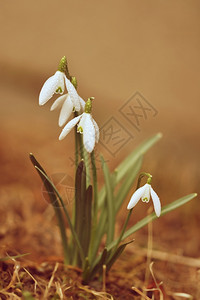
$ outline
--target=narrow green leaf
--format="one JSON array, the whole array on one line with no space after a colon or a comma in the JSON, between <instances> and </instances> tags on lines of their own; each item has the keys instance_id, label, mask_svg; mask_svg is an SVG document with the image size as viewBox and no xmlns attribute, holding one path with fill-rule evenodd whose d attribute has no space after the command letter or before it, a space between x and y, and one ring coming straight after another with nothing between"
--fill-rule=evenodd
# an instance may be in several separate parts
<instances>
[{"instance_id":1,"label":"narrow green leaf","mask_svg":"<svg viewBox=\"0 0 200 300\"><path fill-rule=\"evenodd\" d=\"M107 232L107 239L106 244L108 244L113 240L115 227L115 205L114 201L113 184L109 170L107 165L102 155L101 158L102 168L103 170L105 183L106 191L107 209L107 221L108 225Z\"/></svg>"},{"instance_id":2,"label":"narrow green leaf","mask_svg":"<svg viewBox=\"0 0 200 300\"><path fill-rule=\"evenodd\" d=\"M84 281L88 281L92 279L93 279L93 278L96 274L97 273L100 271L104 264L105 264L108 253L107 248L104 248L103 252L101 254L98 259L98 260L94 266L91 271L88 275L89 275L88 278L85 278Z\"/></svg>"},{"instance_id":3,"label":"narrow green leaf","mask_svg":"<svg viewBox=\"0 0 200 300\"><path fill-rule=\"evenodd\" d=\"M158 133L145 141L140 145L128 156L126 158L116 169L117 171L117 177L116 179L117 183L121 181L121 180L129 171L133 166L138 158L142 156L162 137L162 133Z\"/></svg>"},{"instance_id":4,"label":"narrow green leaf","mask_svg":"<svg viewBox=\"0 0 200 300\"><path fill-rule=\"evenodd\" d=\"M85 279L89 276L90 272L90 265L88 257L85 258L85 263L83 269L82 276L83 280L83 284L87 284L88 283L84 281L84 277Z\"/></svg>"},{"instance_id":5,"label":"narrow green leaf","mask_svg":"<svg viewBox=\"0 0 200 300\"><path fill-rule=\"evenodd\" d=\"M126 197L128 192L129 192L128 188L132 185L133 181L139 170L142 162L142 157L139 157L136 161L132 168L132 170L130 170L130 174L127 175L127 178L125 178L125 183L124 181L119 189L114 201L115 203L116 209L115 207L115 212L119 212L118 211L122 203ZM99 247L99 245L104 233L107 231L107 214L108 214L107 210L107 206L105 202L104 203L102 207L101 213L98 224L99 224L96 233L96 239L95 239L92 251L91 261L93 261L94 257L95 257ZM116 178L116 174L115 172L112 174L113 178L113 182L115 182Z\"/></svg>"},{"instance_id":6,"label":"narrow green leaf","mask_svg":"<svg viewBox=\"0 0 200 300\"><path fill-rule=\"evenodd\" d=\"M72 234L75 242L79 250L79 253L82 261L84 264L84 259L85 259L83 254L83 250L81 246L78 238L70 219L68 212L64 203L58 191L47 175L40 169L36 166L35 165L36 170L42 174L45 179L46 177L46 179L53 189L60 202L61 206L63 209L66 217Z\"/></svg>"},{"instance_id":7,"label":"narrow green leaf","mask_svg":"<svg viewBox=\"0 0 200 300\"><path fill-rule=\"evenodd\" d=\"M183 197L163 207L161 211L161 216L185 204L197 196L196 192ZM132 234L146 225L151 221L152 221L158 218L157 217L155 213L153 213L148 216L144 218L126 231L122 238L122 240L126 239L128 237ZM116 240L110 243L107 247L108 250L111 250L117 244L118 240L116 238Z\"/></svg>"},{"instance_id":8,"label":"narrow green leaf","mask_svg":"<svg viewBox=\"0 0 200 300\"><path fill-rule=\"evenodd\" d=\"M85 207L83 211L84 215L83 216L82 235L82 241L83 249L85 256L87 256L90 242L91 230L91 225L92 201L92 187L91 185L87 188L86 192L85 203Z\"/></svg>"},{"instance_id":9,"label":"narrow green leaf","mask_svg":"<svg viewBox=\"0 0 200 300\"><path fill-rule=\"evenodd\" d=\"M116 212L118 212L124 200L127 196L138 174L141 168L143 158L142 156L138 158L132 168L126 176L125 180L122 183L115 198L116 208Z\"/></svg>"},{"instance_id":10,"label":"narrow green leaf","mask_svg":"<svg viewBox=\"0 0 200 300\"><path fill-rule=\"evenodd\" d=\"M122 180L124 176L125 176L130 172L128 171L132 170L134 165L136 161L146 153L162 136L162 134L161 133L157 133L157 134L148 139L141 144L127 157L117 166L114 172L116 172L116 185ZM100 208L103 204L105 198L106 190L105 185L104 185L99 193L98 205Z\"/></svg>"},{"instance_id":11,"label":"narrow green leaf","mask_svg":"<svg viewBox=\"0 0 200 300\"><path fill-rule=\"evenodd\" d=\"M113 253L112 254L108 261L107 263L106 261L106 271L109 271L112 266L122 253L127 245L133 242L135 240L131 240L131 241L125 243L119 246L115 252Z\"/></svg>"},{"instance_id":12,"label":"narrow green leaf","mask_svg":"<svg viewBox=\"0 0 200 300\"><path fill-rule=\"evenodd\" d=\"M82 160L79 164L76 171L75 186L75 230L76 232L82 248L83 248L83 238L82 234L83 222L84 211L85 207L84 208L85 203L86 185L86 173L84 161ZM74 263L78 264L78 266L81 266L81 259L78 252L78 248L74 252Z\"/></svg>"},{"instance_id":13,"label":"narrow green leaf","mask_svg":"<svg viewBox=\"0 0 200 300\"><path fill-rule=\"evenodd\" d=\"M90 261L92 261L94 260L98 250L100 244L103 236L104 234L107 230L107 221L106 223L107 217L107 205L108 204L104 203L104 207L102 207L102 209L100 217L98 222L98 226L95 231L95 240L94 238L93 243L90 248L90 257L89 255Z\"/></svg>"},{"instance_id":14,"label":"narrow green leaf","mask_svg":"<svg viewBox=\"0 0 200 300\"><path fill-rule=\"evenodd\" d=\"M50 201L54 209L58 223L61 236L64 253L65 261L66 265L69 261L68 252L68 245L66 233L65 228L65 224L63 218L62 212L54 189L50 179L48 181L47 178L48 177L45 171L36 159L32 153L30 153L30 159L32 163L36 169L40 177L41 178L46 189L50 199Z\"/></svg>"}]
</instances>

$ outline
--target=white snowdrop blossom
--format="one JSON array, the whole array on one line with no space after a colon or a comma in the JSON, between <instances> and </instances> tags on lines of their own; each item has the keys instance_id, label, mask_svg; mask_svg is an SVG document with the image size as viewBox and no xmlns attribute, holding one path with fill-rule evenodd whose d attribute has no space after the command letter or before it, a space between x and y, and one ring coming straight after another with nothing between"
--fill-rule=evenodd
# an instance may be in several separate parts
<instances>
[{"instance_id":1,"label":"white snowdrop blossom","mask_svg":"<svg viewBox=\"0 0 200 300\"><path fill-rule=\"evenodd\" d=\"M50 109L52 111L58 108L61 108L58 123L61 128L65 123L66 123L72 112L76 110L75 104L73 102L68 92L68 94L65 94L57 98L53 104L52 105ZM80 108L79 110L83 112L85 107L85 102L79 95Z\"/></svg>"},{"instance_id":2,"label":"white snowdrop blossom","mask_svg":"<svg viewBox=\"0 0 200 300\"><path fill-rule=\"evenodd\" d=\"M61 94L63 94L65 87L65 75L64 73L60 71L56 71L56 72L54 75L47 79L42 88L39 97L39 105L43 105L52 97L54 93Z\"/></svg>"},{"instance_id":3,"label":"white snowdrop blossom","mask_svg":"<svg viewBox=\"0 0 200 300\"><path fill-rule=\"evenodd\" d=\"M67 64L66 59L67 58L63 57L60 62L58 70L54 75L47 79L42 88L39 97L39 105L43 105L48 102L48 101L55 93L58 94L63 94L66 86L66 88L68 92L68 94L62 96L57 99L53 105L52 104L51 110L53 110L57 107L64 105L59 121L60 126L64 125L72 111L80 111L82 107L84 109L84 103L83 99L81 99L76 90L76 89L71 81L66 77L65 73ZM64 103L68 100L70 100L66 103ZM71 78L74 79L74 77Z\"/></svg>"},{"instance_id":4,"label":"white snowdrop blossom","mask_svg":"<svg viewBox=\"0 0 200 300\"><path fill-rule=\"evenodd\" d=\"M161 212L161 207L160 200L158 196L149 183L146 183L145 185L137 189L133 194L128 204L127 209L131 209L137 204L140 199L144 202L148 203L150 199L150 195L151 196L153 203L155 212L158 218L160 216Z\"/></svg>"},{"instance_id":5,"label":"white snowdrop blossom","mask_svg":"<svg viewBox=\"0 0 200 300\"><path fill-rule=\"evenodd\" d=\"M77 132L83 134L83 143L85 148L87 152L91 153L94 149L95 143L98 143L99 139L99 128L97 124L93 118L91 114L91 99L89 98L85 106L85 112L78 116L74 118L66 124L61 133L59 137L59 141L65 138L67 134L71 131L73 127L77 125Z\"/></svg>"}]
</instances>

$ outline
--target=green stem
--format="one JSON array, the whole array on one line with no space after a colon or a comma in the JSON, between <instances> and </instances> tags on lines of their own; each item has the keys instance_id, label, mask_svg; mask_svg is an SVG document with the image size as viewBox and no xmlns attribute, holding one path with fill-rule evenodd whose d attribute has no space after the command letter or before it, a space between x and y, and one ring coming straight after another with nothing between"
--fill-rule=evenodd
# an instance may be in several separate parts
<instances>
[{"instance_id":1,"label":"green stem","mask_svg":"<svg viewBox=\"0 0 200 300\"><path fill-rule=\"evenodd\" d=\"M147 182L149 184L151 184L152 179L152 175L150 173L142 172L139 176L137 185L136 189L138 189L140 186L141 179L145 176L147 176L148 177Z\"/></svg>"},{"instance_id":2,"label":"green stem","mask_svg":"<svg viewBox=\"0 0 200 300\"><path fill-rule=\"evenodd\" d=\"M120 235L112 252L114 254L118 247L121 241L126 229L133 209L131 209L128 214L128 215L126 219ZM138 179L136 190L140 187L141 179L145 176L146 176L151 179L152 177L152 175L148 173L142 172L144 173L141 173Z\"/></svg>"},{"instance_id":3,"label":"green stem","mask_svg":"<svg viewBox=\"0 0 200 300\"><path fill-rule=\"evenodd\" d=\"M77 134L77 135L79 146L80 155L81 159L85 160L84 159L84 150L83 145L82 134L78 133Z\"/></svg>"},{"instance_id":4,"label":"green stem","mask_svg":"<svg viewBox=\"0 0 200 300\"><path fill-rule=\"evenodd\" d=\"M94 222L93 222L95 225L95 227L97 222L98 206L98 193L97 176L97 172L96 168L95 155L94 151L92 151L91 156L91 162L92 168L93 180L94 196L93 214L93 218Z\"/></svg>"},{"instance_id":5,"label":"green stem","mask_svg":"<svg viewBox=\"0 0 200 300\"><path fill-rule=\"evenodd\" d=\"M129 212L124 224L123 228L119 237L117 241L113 251L112 253L115 254L115 252L117 249L121 241L124 234L129 220L132 212L132 208Z\"/></svg>"},{"instance_id":6,"label":"green stem","mask_svg":"<svg viewBox=\"0 0 200 300\"><path fill-rule=\"evenodd\" d=\"M83 142L82 134L78 133L79 148L80 152L81 159L84 161L86 170L86 185L87 189L90 184L90 164L87 151L86 151L84 147Z\"/></svg>"},{"instance_id":7,"label":"green stem","mask_svg":"<svg viewBox=\"0 0 200 300\"><path fill-rule=\"evenodd\" d=\"M74 131L75 137L75 173L78 166L79 158L79 151L78 146L79 148L78 143L78 135L77 130L75 125ZM74 113L74 117L77 117L78 115L76 111Z\"/></svg>"},{"instance_id":8,"label":"green stem","mask_svg":"<svg viewBox=\"0 0 200 300\"><path fill-rule=\"evenodd\" d=\"M92 151L91 156L91 160L93 179L94 199L93 208L92 226L91 238L89 250L89 257L91 260L94 255L93 251L94 249L94 245L95 241L97 224L98 210L98 192L97 177L96 164L95 159L95 155L94 151Z\"/></svg>"}]
</instances>

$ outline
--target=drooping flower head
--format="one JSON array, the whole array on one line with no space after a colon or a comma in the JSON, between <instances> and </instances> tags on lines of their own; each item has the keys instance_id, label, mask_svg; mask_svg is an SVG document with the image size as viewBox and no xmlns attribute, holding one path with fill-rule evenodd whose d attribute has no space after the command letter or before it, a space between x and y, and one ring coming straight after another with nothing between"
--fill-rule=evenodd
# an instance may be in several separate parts
<instances>
[{"instance_id":1,"label":"drooping flower head","mask_svg":"<svg viewBox=\"0 0 200 300\"><path fill-rule=\"evenodd\" d=\"M85 105L85 112L78 116L74 118L69 122L66 124L61 133L58 140L62 140L71 131L73 127L77 125L77 132L83 134L83 143L86 150L90 153L94 150L95 142L96 144L99 140L99 128L97 124L93 118L91 114L93 97L92 97L87 100L87 101Z\"/></svg>"},{"instance_id":2,"label":"drooping flower head","mask_svg":"<svg viewBox=\"0 0 200 300\"><path fill-rule=\"evenodd\" d=\"M41 90L39 97L39 105L43 105L48 102L54 94L60 94L64 96L60 97L55 101L51 107L51 111L58 107L62 107L59 119L59 126L63 126L72 112L73 111L79 111L84 109L85 102L81 98L78 94L76 90L77 85L76 78L70 76L68 70L66 57L64 56L60 61L58 71L45 82ZM64 95L65 85L68 93ZM68 80L67 76L70 78Z\"/></svg>"},{"instance_id":3,"label":"drooping flower head","mask_svg":"<svg viewBox=\"0 0 200 300\"><path fill-rule=\"evenodd\" d=\"M153 203L154 209L157 216L158 217L160 216L161 212L161 207L160 200L158 196L151 186L151 179L150 177L147 181L147 183L143 186L137 189L133 194L128 204L127 209L131 209L137 204L140 199L144 202L148 203L150 199L150 195L151 196Z\"/></svg>"}]
</instances>

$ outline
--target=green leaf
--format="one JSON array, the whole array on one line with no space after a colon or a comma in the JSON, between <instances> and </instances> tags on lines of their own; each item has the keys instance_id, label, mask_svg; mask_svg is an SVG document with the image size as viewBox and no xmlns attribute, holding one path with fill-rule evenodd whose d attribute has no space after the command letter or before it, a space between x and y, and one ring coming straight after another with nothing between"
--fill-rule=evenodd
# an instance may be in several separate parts
<instances>
[{"instance_id":1,"label":"green leaf","mask_svg":"<svg viewBox=\"0 0 200 300\"><path fill-rule=\"evenodd\" d=\"M35 167L38 171L39 172L43 175L50 184L54 190L54 191L59 199L61 206L63 209L66 217L72 234L75 242L79 251L80 256L83 263L85 258L84 257L83 250L80 244L80 242L72 224L67 210L61 197L58 191L54 185L45 173L36 166Z\"/></svg>"},{"instance_id":2,"label":"green leaf","mask_svg":"<svg viewBox=\"0 0 200 300\"><path fill-rule=\"evenodd\" d=\"M122 253L127 245L133 242L135 240L130 240L132 241L129 241L119 246L114 253L113 252L107 263L106 264L106 271L109 271L112 266Z\"/></svg>"},{"instance_id":3,"label":"green leaf","mask_svg":"<svg viewBox=\"0 0 200 300\"><path fill-rule=\"evenodd\" d=\"M161 216L185 204L197 196L197 194L195 193L193 193L179 199L163 207L161 211ZM146 225L151 221L152 221L158 218L157 217L155 213L153 213L148 216L144 218L126 231L123 236L122 239L123 240L130 236L132 234ZM118 240L116 238L116 240L109 244L107 248L109 250L111 250L117 244Z\"/></svg>"},{"instance_id":4,"label":"green leaf","mask_svg":"<svg viewBox=\"0 0 200 300\"><path fill-rule=\"evenodd\" d=\"M141 168L143 158L142 156L138 158L132 168L127 175L125 179L122 183L120 188L119 189L115 198L116 208L116 213L119 210L124 200L127 196L138 174Z\"/></svg>"},{"instance_id":5,"label":"green leaf","mask_svg":"<svg viewBox=\"0 0 200 300\"><path fill-rule=\"evenodd\" d=\"M91 220L92 214L91 216L92 210L92 187L93 186L89 185L86 191L85 203L83 212L83 216L82 235L82 241L83 249L85 256L87 256L90 242L91 230Z\"/></svg>"},{"instance_id":6,"label":"green leaf","mask_svg":"<svg viewBox=\"0 0 200 300\"><path fill-rule=\"evenodd\" d=\"M84 161L81 161L78 166L76 171L75 186L75 230L77 234L79 240L82 247L83 248L84 241L82 232L84 224L85 201L86 193L86 172L85 165ZM81 259L78 253L78 249L75 250L74 255L75 263L79 266L81 266Z\"/></svg>"},{"instance_id":7,"label":"green leaf","mask_svg":"<svg viewBox=\"0 0 200 300\"><path fill-rule=\"evenodd\" d=\"M64 253L65 261L66 265L69 261L68 252L68 245L66 233L65 229L65 225L60 205L58 201L54 186L50 179L48 177L45 171L36 159L32 153L30 153L30 159L32 163L36 169L46 189L50 199L50 201L54 209L59 227L60 232L62 240L63 249Z\"/></svg>"},{"instance_id":8,"label":"green leaf","mask_svg":"<svg viewBox=\"0 0 200 300\"><path fill-rule=\"evenodd\" d=\"M116 185L128 174L135 164L137 160L141 157L162 137L162 135L161 133L157 133L157 134L148 139L141 144L127 157L117 166L114 172L116 173ZM105 197L106 194L105 185L104 185L99 193L98 205L100 208L103 204Z\"/></svg>"},{"instance_id":9,"label":"green leaf","mask_svg":"<svg viewBox=\"0 0 200 300\"><path fill-rule=\"evenodd\" d=\"M84 282L86 282L86 283L90 280L95 276L95 274L99 272L103 266L105 264L108 253L107 248L104 248L103 252L99 256L95 264L90 273L89 273L87 278L84 278Z\"/></svg>"},{"instance_id":10,"label":"green leaf","mask_svg":"<svg viewBox=\"0 0 200 300\"><path fill-rule=\"evenodd\" d=\"M127 178L125 178L125 183L124 181L119 189L114 201L115 203L116 209L115 207L115 212L118 212L119 209L126 196L129 191L128 189L131 184L132 183L133 183L135 177L139 171L141 163L142 163L142 157L139 157L136 161L132 168L132 170L130 170L130 174L127 175ZM96 235L96 239L93 246L91 260L92 262L98 250L100 242L104 233L107 231L107 213L108 215L106 202L104 202L101 212L98 224L99 224L97 230ZM115 183L116 175L115 171L112 175L113 178L112 183Z\"/></svg>"},{"instance_id":11,"label":"green leaf","mask_svg":"<svg viewBox=\"0 0 200 300\"><path fill-rule=\"evenodd\" d=\"M107 239L106 244L108 244L113 240L115 227L115 210L114 195L112 178L107 165L102 155L101 157L102 169L103 169L105 184L106 189L107 211L107 225L108 223L107 232Z\"/></svg>"},{"instance_id":12,"label":"green leaf","mask_svg":"<svg viewBox=\"0 0 200 300\"><path fill-rule=\"evenodd\" d=\"M137 160L147 152L162 136L162 135L163 134L159 133L150 138L145 141L140 145L128 156L126 158L116 169L117 171L117 176L116 181L117 183L121 181L121 180L129 171L133 166Z\"/></svg>"}]
</instances>

